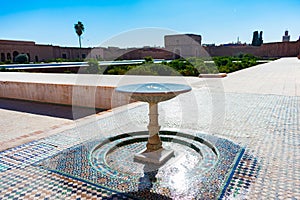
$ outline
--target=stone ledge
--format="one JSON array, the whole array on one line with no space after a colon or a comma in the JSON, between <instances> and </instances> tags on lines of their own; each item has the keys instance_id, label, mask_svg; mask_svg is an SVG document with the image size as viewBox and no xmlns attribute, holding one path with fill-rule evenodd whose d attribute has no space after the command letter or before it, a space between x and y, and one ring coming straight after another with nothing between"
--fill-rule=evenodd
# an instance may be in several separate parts
<instances>
[{"instance_id":1,"label":"stone ledge","mask_svg":"<svg viewBox=\"0 0 300 200\"><path fill-rule=\"evenodd\" d=\"M217 74L199 74L199 76L197 77L202 78L223 78L227 76L227 74L225 73L219 73Z\"/></svg>"},{"instance_id":2,"label":"stone ledge","mask_svg":"<svg viewBox=\"0 0 300 200\"><path fill-rule=\"evenodd\" d=\"M115 87L109 86L97 85L99 86L87 85L66 84L54 83L49 83L23 82L11 81L0 81L0 98L16 99L23 100L33 101L45 103L50 103L66 105L70 105L88 107L98 108L103 109L109 109L123 105L128 104L130 101L128 96L115 93Z\"/></svg>"},{"instance_id":3,"label":"stone ledge","mask_svg":"<svg viewBox=\"0 0 300 200\"><path fill-rule=\"evenodd\" d=\"M135 84L155 81L156 82L168 83L189 84L195 83L199 81L197 77L166 76L136 76L132 75L128 76L122 75L103 75L81 74L36 73L14 72L0 72L0 98L16 99L58 104L71 105L104 109L110 109L133 102L133 100L130 100L130 95L119 94L114 91L117 86L128 84Z\"/></svg>"}]
</instances>

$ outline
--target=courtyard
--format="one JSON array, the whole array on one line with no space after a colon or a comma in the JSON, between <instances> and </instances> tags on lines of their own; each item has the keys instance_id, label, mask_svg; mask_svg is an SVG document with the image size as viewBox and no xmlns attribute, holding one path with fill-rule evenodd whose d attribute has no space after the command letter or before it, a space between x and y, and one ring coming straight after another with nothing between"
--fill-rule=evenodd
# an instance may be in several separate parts
<instances>
[{"instance_id":1,"label":"courtyard","mask_svg":"<svg viewBox=\"0 0 300 200\"><path fill-rule=\"evenodd\" d=\"M140 150L144 144L143 140L136 140L144 137L148 121L148 107L146 103L136 102L107 110L93 110L81 108L77 110L64 106L8 99L1 99L0 114L1 118L0 125L0 199L256 199L300 199L300 193L300 113L300 61L296 58L282 58L277 60L229 74L224 78L208 78L188 77L177 79L169 77L155 77L161 82L173 82L184 83L192 87L192 91L181 95L171 100L159 104L159 122L161 126L161 134L164 138L165 145L175 150L175 156L162 166L158 167L134 162L132 155ZM145 82L152 78L137 77L128 79L120 76L113 78L116 87L119 83ZM0 73L0 81L6 80L7 73ZM74 112L80 113L74 121Z\"/></svg>"}]
</instances>

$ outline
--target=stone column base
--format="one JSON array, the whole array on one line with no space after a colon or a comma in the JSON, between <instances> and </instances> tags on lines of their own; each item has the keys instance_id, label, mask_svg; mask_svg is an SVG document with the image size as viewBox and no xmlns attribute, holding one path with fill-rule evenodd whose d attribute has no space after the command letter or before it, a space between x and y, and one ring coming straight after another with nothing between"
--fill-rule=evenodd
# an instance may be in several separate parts
<instances>
[{"instance_id":1,"label":"stone column base","mask_svg":"<svg viewBox=\"0 0 300 200\"><path fill-rule=\"evenodd\" d=\"M160 165L164 163L171 157L174 155L174 151L173 150L169 150L162 148L156 151L148 152L147 149L145 149L138 153L134 155L134 159L138 161L144 162L151 163L155 164Z\"/></svg>"}]
</instances>

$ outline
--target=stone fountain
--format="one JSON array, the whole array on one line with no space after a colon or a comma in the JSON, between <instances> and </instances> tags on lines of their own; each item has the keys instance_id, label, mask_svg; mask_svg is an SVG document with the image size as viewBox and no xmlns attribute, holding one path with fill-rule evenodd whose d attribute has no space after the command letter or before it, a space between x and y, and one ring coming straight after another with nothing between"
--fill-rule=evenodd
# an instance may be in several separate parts
<instances>
[{"instance_id":1,"label":"stone fountain","mask_svg":"<svg viewBox=\"0 0 300 200\"><path fill-rule=\"evenodd\" d=\"M148 142L147 140L146 148L139 153L135 154L134 159L138 161L153 163L159 165L167 161L171 157L173 156L174 152L173 150L163 148L161 140L159 134L160 127L158 121L158 103L164 101L171 99L182 93L191 91L191 87L182 84L162 83L147 83L145 84L138 84L126 85L116 88L116 92L125 93L129 94L132 99L139 101L148 102L149 106L149 125L147 126L149 133Z\"/></svg>"}]
</instances>

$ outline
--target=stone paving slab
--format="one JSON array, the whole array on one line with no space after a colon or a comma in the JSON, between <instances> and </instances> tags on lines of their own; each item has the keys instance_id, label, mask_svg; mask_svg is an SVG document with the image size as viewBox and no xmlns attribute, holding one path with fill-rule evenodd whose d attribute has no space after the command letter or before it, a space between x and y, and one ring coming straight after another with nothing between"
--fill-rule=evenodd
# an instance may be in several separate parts
<instances>
[{"instance_id":1,"label":"stone paving slab","mask_svg":"<svg viewBox=\"0 0 300 200\"><path fill-rule=\"evenodd\" d=\"M55 125L63 124L71 121L70 116L63 116L58 113L67 113L67 111L64 107L47 104L41 104L32 102L28 102L15 100L4 99L0 99L0 115L1 119L0 124L0 141L3 141L3 139L11 139L21 136L25 133L27 134L33 132L43 130ZM51 117L51 113L53 114Z\"/></svg>"},{"instance_id":2,"label":"stone paving slab","mask_svg":"<svg viewBox=\"0 0 300 200\"><path fill-rule=\"evenodd\" d=\"M74 120L83 118L100 112L102 110L96 109L85 108L75 107L77 108L73 110L71 106L60 105L18 100L12 99L6 99L0 98L0 151L9 148L48 136L48 135L55 134L61 132L61 129L74 125ZM73 111L75 110L76 112L74 115Z\"/></svg>"},{"instance_id":3,"label":"stone paving slab","mask_svg":"<svg viewBox=\"0 0 300 200\"><path fill-rule=\"evenodd\" d=\"M299 80L300 74L300 60L295 57L290 58L282 58L275 61L263 64L258 65L253 67L228 74L227 78L221 79L223 80L224 88L225 92L248 93L261 94L272 94L290 96L300 96L300 84Z\"/></svg>"}]
</instances>

